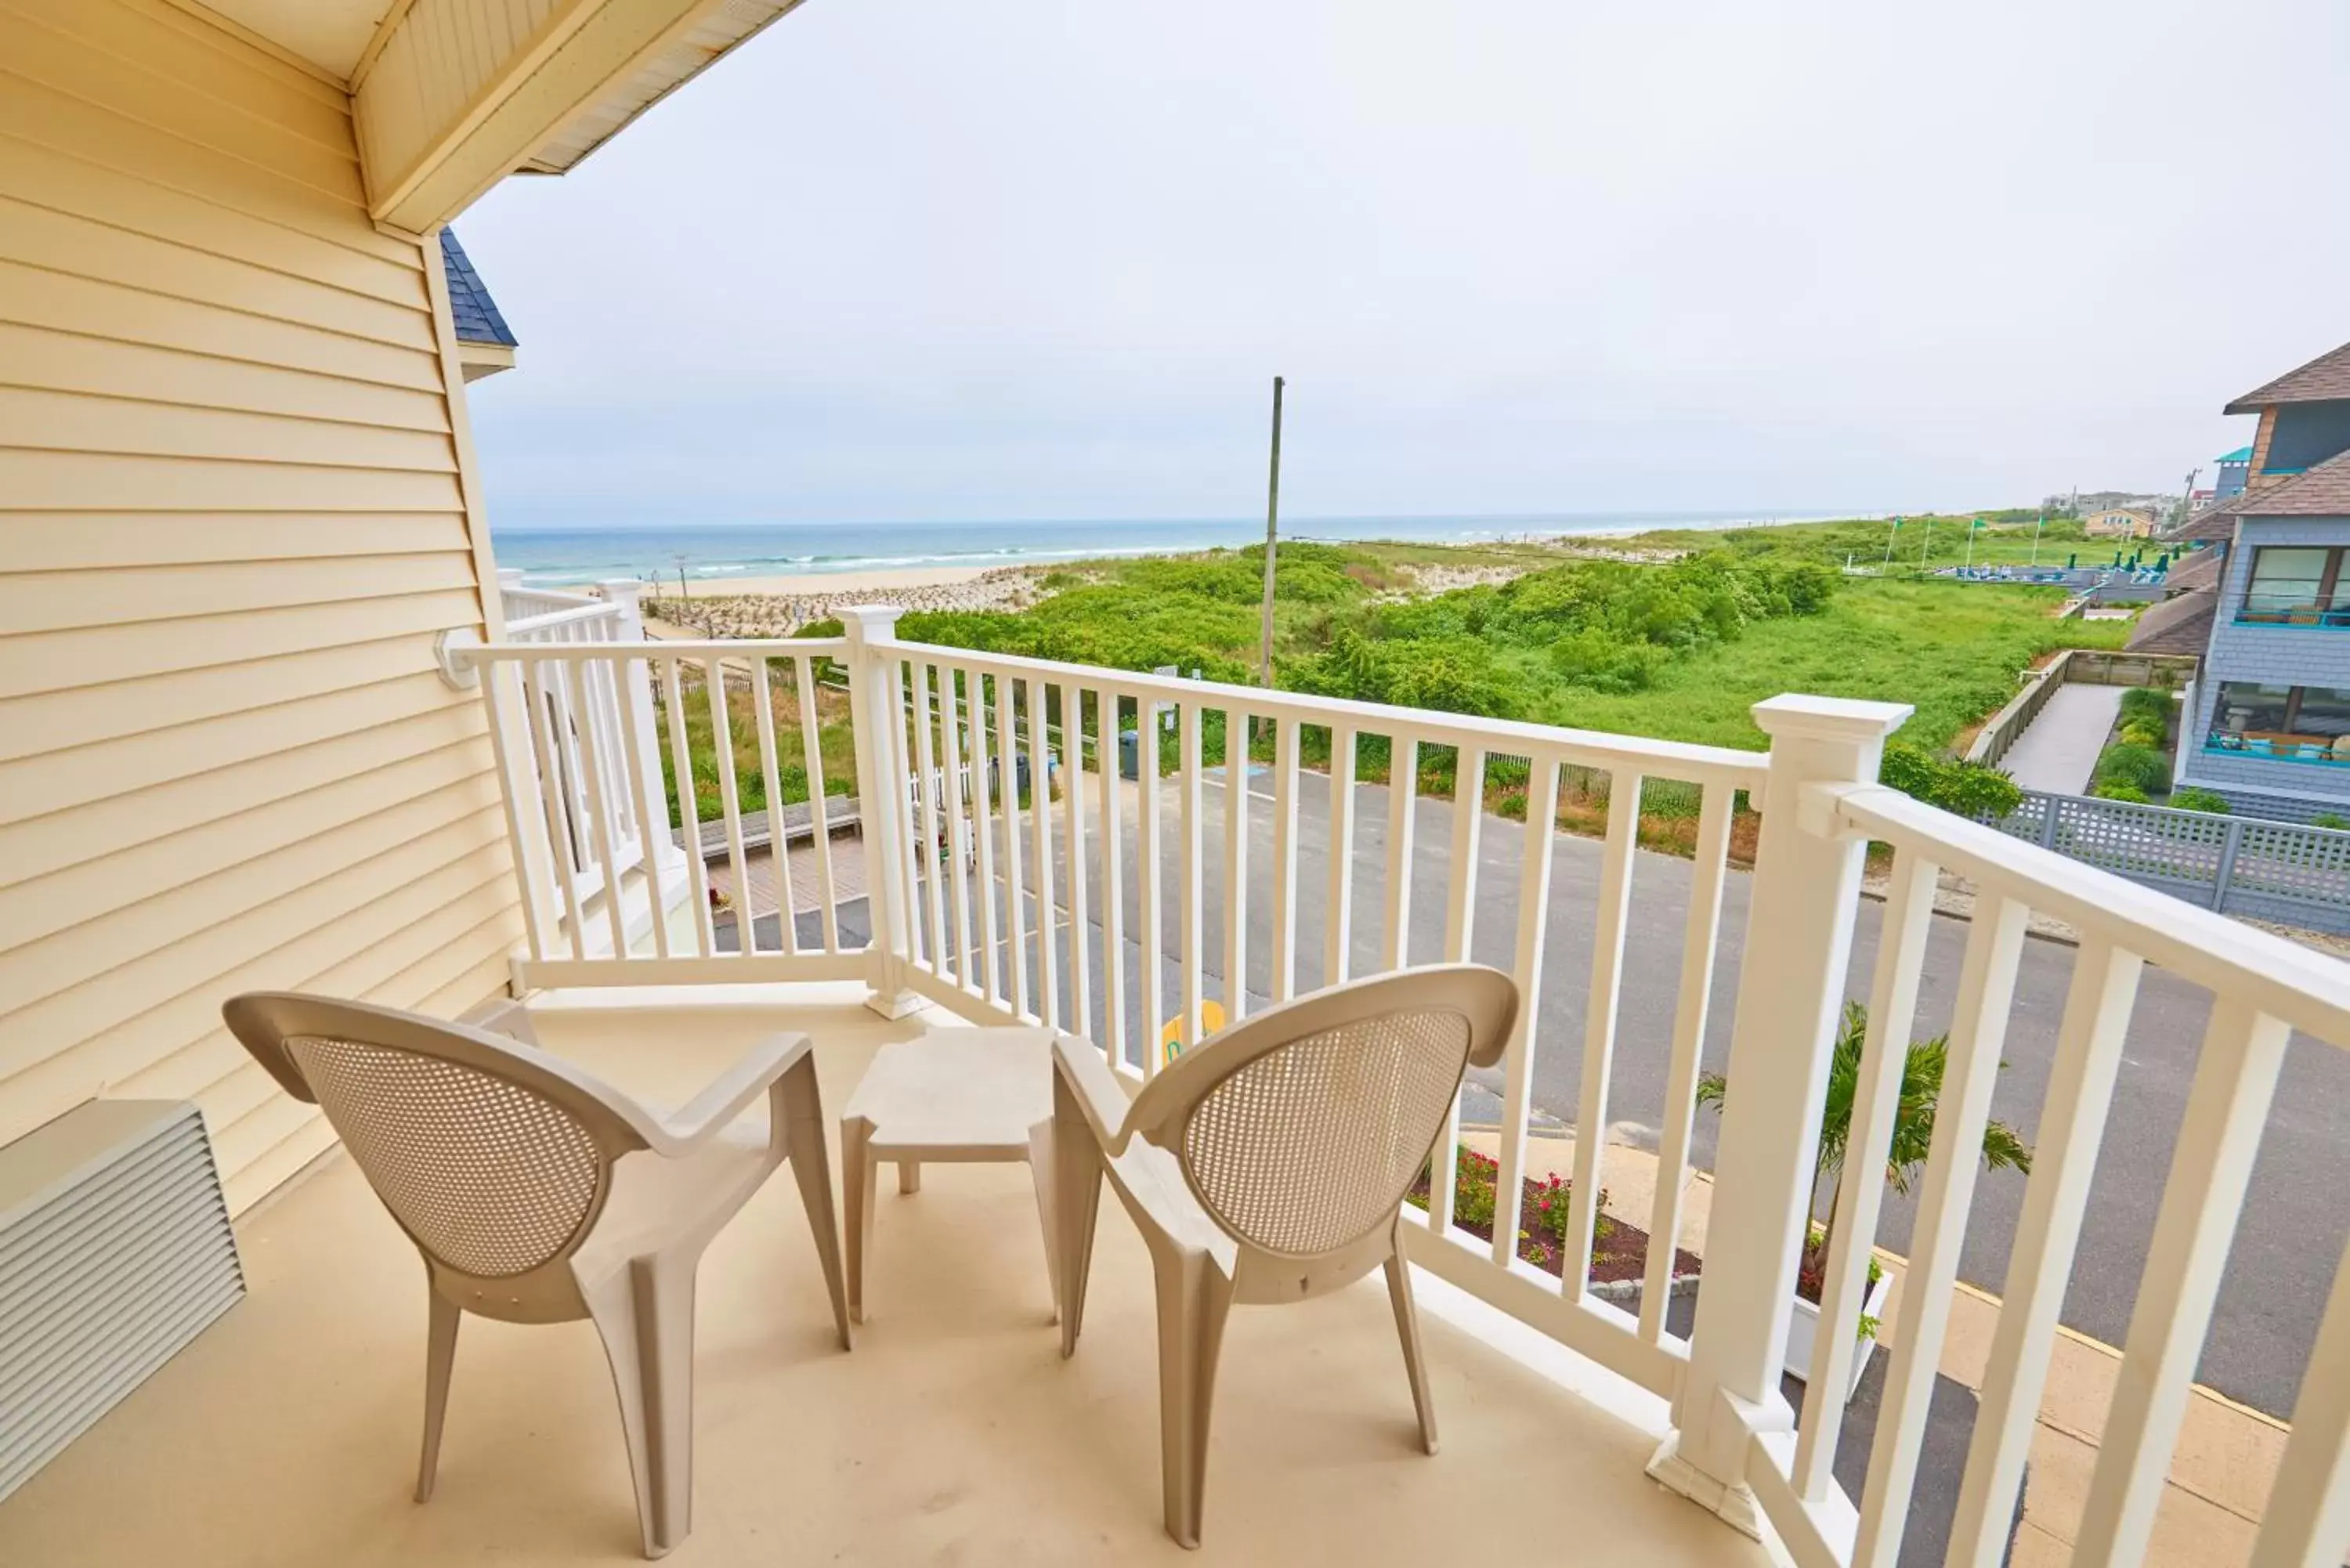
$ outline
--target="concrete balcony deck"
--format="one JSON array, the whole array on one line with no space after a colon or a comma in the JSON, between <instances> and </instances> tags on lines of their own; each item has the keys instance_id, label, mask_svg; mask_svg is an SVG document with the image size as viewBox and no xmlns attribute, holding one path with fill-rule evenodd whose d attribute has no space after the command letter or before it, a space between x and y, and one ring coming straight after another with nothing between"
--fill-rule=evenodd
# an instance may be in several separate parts
<instances>
[{"instance_id":1,"label":"concrete balcony deck","mask_svg":"<svg viewBox=\"0 0 2350 1568\"><path fill-rule=\"evenodd\" d=\"M1586 1396L1638 1417L1649 1399L1423 1273L1420 1291L1444 1447L1421 1456L1388 1308L1378 1276L1318 1303L1236 1314L1220 1376L1203 1552L1191 1558L1160 1532L1152 1293L1146 1253L1116 1202L1104 1203L1085 1339L1074 1361L1060 1359L1025 1168L968 1166L933 1170L912 1198L884 1191L867 1287L870 1315L852 1354L836 1348L813 1252L790 1181L773 1181L710 1251L700 1277L695 1531L670 1560L715 1568L785 1563L1344 1563L1358 1566L1533 1563L1602 1548L1610 1561L1728 1568L1766 1562L1762 1549L1641 1473L1657 1438ZM0 1563L57 1568L571 1563L638 1561L638 1533L610 1381L591 1327L523 1328L468 1318L462 1334L435 1501L411 1501L422 1391L425 1297L417 1256L340 1154L241 1224L250 1297L0 1508ZM805 1006L635 1007L628 992L538 1013L541 1042L651 1100L680 1101L764 1032L796 1027L816 1035L828 1116L841 1106L874 1048L922 1028L920 1017L889 1024L858 1005L861 986L795 987ZM1513 1334L1534 1347L1534 1366L1503 1351Z\"/></svg>"}]
</instances>

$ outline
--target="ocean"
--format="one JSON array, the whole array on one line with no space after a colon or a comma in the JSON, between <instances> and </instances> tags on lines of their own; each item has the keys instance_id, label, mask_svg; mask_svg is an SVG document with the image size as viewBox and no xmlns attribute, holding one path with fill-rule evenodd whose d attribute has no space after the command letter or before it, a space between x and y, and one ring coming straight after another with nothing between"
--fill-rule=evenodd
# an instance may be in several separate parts
<instances>
[{"instance_id":1,"label":"ocean","mask_svg":"<svg viewBox=\"0 0 2350 1568\"><path fill-rule=\"evenodd\" d=\"M494 549L500 566L522 570L527 581L553 587L623 576L675 580L681 568L693 580L930 566L994 566L1126 555L1139 556L1248 545L1263 538L1263 520L1201 519L1134 521L812 523L493 528ZM1282 523L1282 538L1335 541L1377 539L1469 543L1569 535L1600 535L1663 527L1722 527L1809 519L1830 514L1762 513L1744 514L1654 513L1442 517L1303 518Z\"/></svg>"}]
</instances>

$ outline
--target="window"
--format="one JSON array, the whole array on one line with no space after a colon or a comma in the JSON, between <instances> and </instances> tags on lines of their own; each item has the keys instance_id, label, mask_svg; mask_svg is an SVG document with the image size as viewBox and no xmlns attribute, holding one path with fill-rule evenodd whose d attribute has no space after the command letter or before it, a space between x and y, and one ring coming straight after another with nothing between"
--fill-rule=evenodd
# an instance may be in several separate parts
<instances>
[{"instance_id":1,"label":"window","mask_svg":"<svg viewBox=\"0 0 2350 1568\"><path fill-rule=\"evenodd\" d=\"M2350 766L2350 690L2228 681L2220 687L2206 750Z\"/></svg>"},{"instance_id":2,"label":"window","mask_svg":"<svg viewBox=\"0 0 2350 1568\"><path fill-rule=\"evenodd\" d=\"M2350 628L2350 582L2344 582L2344 548L2323 546L2265 546L2254 550L2250 584L2236 618L2240 622Z\"/></svg>"}]
</instances>

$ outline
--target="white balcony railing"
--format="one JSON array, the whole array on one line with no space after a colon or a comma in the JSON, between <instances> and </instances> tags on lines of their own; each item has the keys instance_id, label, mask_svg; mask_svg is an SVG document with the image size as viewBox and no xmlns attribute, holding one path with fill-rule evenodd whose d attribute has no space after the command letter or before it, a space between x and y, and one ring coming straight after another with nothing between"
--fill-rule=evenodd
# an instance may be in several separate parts
<instances>
[{"instance_id":1,"label":"white balcony railing","mask_svg":"<svg viewBox=\"0 0 2350 1568\"><path fill-rule=\"evenodd\" d=\"M1314 983L1472 953L1510 966L1527 997L1503 1072L1494 1241L1455 1224L1451 1162L1440 1158L1412 1260L1670 1403L1672 1432L1650 1473L1752 1532L1765 1517L1806 1568L1888 1568L1898 1558L2029 914L2054 915L2083 933L1963 1482L1950 1562L1991 1564L2002 1554L2141 969L2153 961L2210 990L2215 1001L2074 1552L2080 1563L2140 1561L2290 1031L2350 1048L2350 984L2334 961L1916 802L1874 783L1883 741L1908 712L1898 706L1788 696L1758 706L1768 754L1418 711L899 642L893 610L868 609L834 640L504 643L474 653L493 719L528 928L522 985L863 978L889 1013L934 1003L977 1021L1037 1021L1092 1038L1136 1085L1198 1034L1209 999L1232 1018ZM1962 872L1979 889L1884 1401L1858 1505L1831 1476L1843 1406L1814 1398L1798 1424L1778 1389L1834 1025L1846 992L1862 863L1871 840L1895 854L1847 1158L1856 1170L1882 1166L1924 970L1938 868ZM1637 1315L1588 1291L1645 785L1698 792L1680 942L1646 1287ZM825 910L819 940L803 940L786 893L772 936L741 906L727 928L712 918L692 789L670 815L663 778L715 774L716 826L737 892L751 886L737 772L750 751L772 814L785 793L779 730L795 722ZM1732 1027L1703 1287L1687 1339L1665 1322L1731 841L1742 793L1762 812ZM2303 1564L2334 1550L2350 1464L2350 1282L2338 1282L2321 1329L2254 1562ZM1541 989L1555 958L1588 946L1573 1190L1560 1277L1516 1257L1534 1059L1567 1046L1544 1034ZM1846 1184L1824 1291L1823 1321L1857 1321L1880 1192ZM1567 909L1552 876L1563 779L1606 801L1596 896ZM1503 887L1480 885L1486 781L1523 781L1523 846ZM1421 758L1453 763L1442 843L1422 840L1415 798ZM1383 826L1362 824L1346 758L1388 758ZM819 732L842 722L828 668L845 683L855 779L827 779ZM860 840L832 846L820 812L828 784L860 801ZM1843 1386L1856 1341L1826 1333L1812 1387ZM631 865L620 851L629 820L687 852ZM835 854L859 857L865 909L837 898ZM1442 889L1441 940L1415 941L1414 906ZM1375 892L1355 887L1363 841L1384 845ZM1114 764L1123 729L1138 732L1130 787Z\"/></svg>"}]
</instances>

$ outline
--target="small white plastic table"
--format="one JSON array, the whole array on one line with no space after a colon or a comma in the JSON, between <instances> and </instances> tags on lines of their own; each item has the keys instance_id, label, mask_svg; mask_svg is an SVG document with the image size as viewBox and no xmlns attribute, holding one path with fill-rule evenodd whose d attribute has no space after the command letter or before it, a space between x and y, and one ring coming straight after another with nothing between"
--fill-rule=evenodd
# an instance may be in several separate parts
<instances>
[{"instance_id":1,"label":"small white plastic table","mask_svg":"<svg viewBox=\"0 0 2350 1568\"><path fill-rule=\"evenodd\" d=\"M1055 1032L1039 1027L951 1029L881 1047L844 1108L841 1131L843 1179L847 1206L847 1294L851 1318L864 1322L863 1268L872 1242L878 1167L884 1160L897 1163L900 1193L918 1192L923 1163L1025 1162L1031 1166L1057 1320L1056 1231L1053 1220L1051 1044Z\"/></svg>"}]
</instances>

